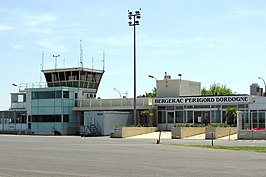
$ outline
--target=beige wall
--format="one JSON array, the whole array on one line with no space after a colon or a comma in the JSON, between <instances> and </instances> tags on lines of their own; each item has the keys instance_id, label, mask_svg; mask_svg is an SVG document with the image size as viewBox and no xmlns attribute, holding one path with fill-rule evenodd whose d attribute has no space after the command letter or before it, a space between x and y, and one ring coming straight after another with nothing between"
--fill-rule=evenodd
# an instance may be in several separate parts
<instances>
[{"instance_id":1,"label":"beige wall","mask_svg":"<svg viewBox=\"0 0 266 177\"><path fill-rule=\"evenodd\" d=\"M175 79L166 79L162 80L157 80L157 97L171 97L188 96L199 96L201 91L201 83L192 81Z\"/></svg>"},{"instance_id":2,"label":"beige wall","mask_svg":"<svg viewBox=\"0 0 266 177\"><path fill-rule=\"evenodd\" d=\"M172 130L172 139L181 139L197 135L204 133L205 133L205 127L173 127Z\"/></svg>"},{"instance_id":3,"label":"beige wall","mask_svg":"<svg viewBox=\"0 0 266 177\"><path fill-rule=\"evenodd\" d=\"M205 135L205 139L212 139L212 132L214 133L213 138L215 139L227 136L237 133L237 127L207 127L206 130Z\"/></svg>"},{"instance_id":4,"label":"beige wall","mask_svg":"<svg viewBox=\"0 0 266 177\"><path fill-rule=\"evenodd\" d=\"M113 133L112 131L111 133L111 138L124 138L138 135L154 132L158 130L158 128L156 127L124 127L120 128L116 128Z\"/></svg>"}]
</instances>

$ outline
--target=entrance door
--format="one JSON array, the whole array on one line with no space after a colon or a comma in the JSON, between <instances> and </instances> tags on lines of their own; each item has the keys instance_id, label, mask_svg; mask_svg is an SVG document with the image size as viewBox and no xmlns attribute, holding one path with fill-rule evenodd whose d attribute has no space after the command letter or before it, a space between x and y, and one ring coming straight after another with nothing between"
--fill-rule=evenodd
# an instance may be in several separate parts
<instances>
[{"instance_id":1,"label":"entrance door","mask_svg":"<svg viewBox=\"0 0 266 177\"><path fill-rule=\"evenodd\" d=\"M173 111L167 111L166 116L166 130L171 130L172 128L173 126L174 128L175 120L175 112Z\"/></svg>"},{"instance_id":2,"label":"entrance door","mask_svg":"<svg viewBox=\"0 0 266 177\"><path fill-rule=\"evenodd\" d=\"M199 124L197 123L201 124L199 123L208 124L210 123L210 111L194 111L194 124Z\"/></svg>"}]
</instances>

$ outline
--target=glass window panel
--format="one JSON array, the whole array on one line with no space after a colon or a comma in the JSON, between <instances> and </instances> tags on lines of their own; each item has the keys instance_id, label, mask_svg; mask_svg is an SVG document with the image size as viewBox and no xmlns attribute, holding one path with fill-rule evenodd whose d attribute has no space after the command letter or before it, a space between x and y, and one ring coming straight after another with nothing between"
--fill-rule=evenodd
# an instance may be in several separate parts
<instances>
[{"instance_id":1,"label":"glass window panel","mask_svg":"<svg viewBox=\"0 0 266 177\"><path fill-rule=\"evenodd\" d=\"M174 112L167 112L167 122L170 123L174 123Z\"/></svg>"},{"instance_id":2,"label":"glass window panel","mask_svg":"<svg viewBox=\"0 0 266 177\"><path fill-rule=\"evenodd\" d=\"M187 111L187 123L193 123L193 111Z\"/></svg>"},{"instance_id":3,"label":"glass window panel","mask_svg":"<svg viewBox=\"0 0 266 177\"><path fill-rule=\"evenodd\" d=\"M165 111L159 111L158 114L158 123L166 123Z\"/></svg>"},{"instance_id":4,"label":"glass window panel","mask_svg":"<svg viewBox=\"0 0 266 177\"><path fill-rule=\"evenodd\" d=\"M183 106L176 106L176 110L183 110Z\"/></svg>"},{"instance_id":5,"label":"glass window panel","mask_svg":"<svg viewBox=\"0 0 266 177\"><path fill-rule=\"evenodd\" d=\"M167 106L166 109L169 110L174 110L174 106Z\"/></svg>"},{"instance_id":6,"label":"glass window panel","mask_svg":"<svg viewBox=\"0 0 266 177\"><path fill-rule=\"evenodd\" d=\"M175 116L176 120L174 121L177 123L184 123L183 119L184 115L183 117L183 111L176 111Z\"/></svg>"},{"instance_id":7,"label":"glass window panel","mask_svg":"<svg viewBox=\"0 0 266 177\"><path fill-rule=\"evenodd\" d=\"M159 105L158 110L165 110L165 107L164 106L160 106Z\"/></svg>"},{"instance_id":8,"label":"glass window panel","mask_svg":"<svg viewBox=\"0 0 266 177\"><path fill-rule=\"evenodd\" d=\"M212 111L211 112L211 116L212 114L211 119L212 119L211 122L214 123L221 123L221 111L219 110L214 110Z\"/></svg>"},{"instance_id":9,"label":"glass window panel","mask_svg":"<svg viewBox=\"0 0 266 177\"><path fill-rule=\"evenodd\" d=\"M69 91L63 91L63 98L69 98Z\"/></svg>"}]
</instances>

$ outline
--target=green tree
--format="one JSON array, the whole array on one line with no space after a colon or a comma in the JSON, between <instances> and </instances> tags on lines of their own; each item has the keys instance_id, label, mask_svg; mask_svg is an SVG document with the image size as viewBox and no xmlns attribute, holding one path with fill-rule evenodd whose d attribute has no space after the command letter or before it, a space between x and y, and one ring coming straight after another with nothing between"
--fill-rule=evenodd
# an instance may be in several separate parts
<instances>
[{"instance_id":1,"label":"green tree","mask_svg":"<svg viewBox=\"0 0 266 177\"><path fill-rule=\"evenodd\" d=\"M146 91L145 93L145 97L149 97L152 98L156 97L157 93L157 89L155 87L151 90L153 91L148 93Z\"/></svg>"},{"instance_id":2,"label":"green tree","mask_svg":"<svg viewBox=\"0 0 266 177\"><path fill-rule=\"evenodd\" d=\"M204 96L210 96L225 95L232 95L233 93L231 89L226 87L226 85L222 85L218 83L215 83L211 85L209 89L206 89L206 87L203 87L202 91L201 89L201 95Z\"/></svg>"},{"instance_id":3,"label":"green tree","mask_svg":"<svg viewBox=\"0 0 266 177\"><path fill-rule=\"evenodd\" d=\"M140 113L141 116L144 120L145 118L145 121L148 127L149 126L153 126L153 124L154 114L152 109L148 109L146 110L142 110ZM142 97L145 97L152 98L156 97L157 93L157 89L154 87L151 92L145 92Z\"/></svg>"},{"instance_id":4,"label":"green tree","mask_svg":"<svg viewBox=\"0 0 266 177\"><path fill-rule=\"evenodd\" d=\"M237 122L237 108L233 107L229 107L231 108L227 108L226 113L226 118L227 124L229 124L231 126L236 126Z\"/></svg>"}]
</instances>

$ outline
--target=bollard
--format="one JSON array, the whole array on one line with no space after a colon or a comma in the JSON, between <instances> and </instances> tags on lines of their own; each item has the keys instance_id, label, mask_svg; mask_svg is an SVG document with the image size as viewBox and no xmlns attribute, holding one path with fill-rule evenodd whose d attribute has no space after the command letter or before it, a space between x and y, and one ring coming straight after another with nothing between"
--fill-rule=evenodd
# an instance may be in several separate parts
<instances>
[{"instance_id":1,"label":"bollard","mask_svg":"<svg viewBox=\"0 0 266 177\"><path fill-rule=\"evenodd\" d=\"M160 129L159 135L159 139L157 140L157 144L160 144L161 132L161 131Z\"/></svg>"}]
</instances>

